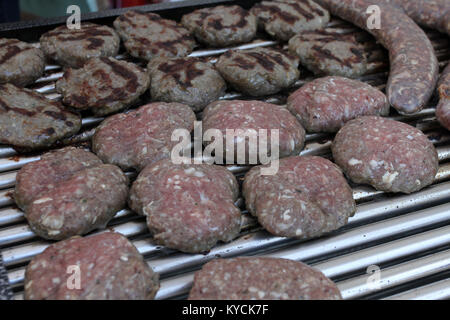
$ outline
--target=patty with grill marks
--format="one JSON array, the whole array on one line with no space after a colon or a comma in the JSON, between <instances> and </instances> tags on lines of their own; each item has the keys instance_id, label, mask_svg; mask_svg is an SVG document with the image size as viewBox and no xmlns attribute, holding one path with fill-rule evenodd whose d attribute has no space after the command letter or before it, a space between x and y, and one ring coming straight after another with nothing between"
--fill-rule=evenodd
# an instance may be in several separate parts
<instances>
[{"instance_id":1,"label":"patty with grill marks","mask_svg":"<svg viewBox=\"0 0 450 320\"><path fill-rule=\"evenodd\" d=\"M151 95L153 100L157 101L182 103L188 105L195 111L201 111L208 104L219 99L225 93L226 87L226 83L218 71L210 64L193 57L175 58L170 59L163 57L153 59L148 66L151 79Z\"/></svg>"},{"instance_id":2,"label":"patty with grill marks","mask_svg":"<svg viewBox=\"0 0 450 320\"><path fill-rule=\"evenodd\" d=\"M300 74L298 67L299 61L297 57L276 49L260 47L248 50L234 50L228 51L220 57L216 65L223 78L237 90L252 96L261 96L273 94L291 86L299 78Z\"/></svg>"},{"instance_id":3,"label":"patty with grill marks","mask_svg":"<svg viewBox=\"0 0 450 320\"><path fill-rule=\"evenodd\" d=\"M36 80L41 77L45 69L45 57L43 52L39 49L27 43L14 39L0 38L0 84L5 83L11 83L17 86L26 86L33 83Z\"/></svg>"},{"instance_id":4,"label":"patty with grill marks","mask_svg":"<svg viewBox=\"0 0 450 320\"><path fill-rule=\"evenodd\" d=\"M49 100L43 95L31 90L17 87L11 84L2 84L0 88L0 143L11 145L23 149L37 149L50 146L58 140L72 135L78 132L81 127L81 119L79 115L65 110L60 102Z\"/></svg>"},{"instance_id":5,"label":"patty with grill marks","mask_svg":"<svg viewBox=\"0 0 450 320\"><path fill-rule=\"evenodd\" d=\"M120 39L116 32L111 28L107 26L90 23L82 23L80 29L68 29L67 26L61 26L42 35L40 39L41 48L47 57L64 66L68 66L78 68L82 66L88 60L95 57L105 57L117 55L120 45Z\"/></svg>"},{"instance_id":6,"label":"patty with grill marks","mask_svg":"<svg viewBox=\"0 0 450 320\"><path fill-rule=\"evenodd\" d=\"M254 6L251 11L258 19L258 24L265 29L268 34L280 40L286 41L295 35L303 31L310 30L315 30L324 28L328 23L330 19L329 12L311 0L275 0L273 1L263 1Z\"/></svg>"},{"instance_id":7,"label":"patty with grill marks","mask_svg":"<svg viewBox=\"0 0 450 320\"><path fill-rule=\"evenodd\" d=\"M59 240L68 238L75 235L82 235L98 228L104 228L107 222L113 218L115 214L125 206L128 193L128 179L118 167L110 164L103 164L99 158L89 151L72 147L68 147L44 154L39 161L26 164L18 173L14 198L19 207L24 210L26 219L35 233L43 238Z\"/></svg>"},{"instance_id":8,"label":"patty with grill marks","mask_svg":"<svg viewBox=\"0 0 450 320\"><path fill-rule=\"evenodd\" d=\"M104 115L118 111L135 104L139 101L139 97L148 89L150 81L147 72L133 63L124 61L120 61L110 57L103 57L89 60L81 69L73 69L69 68L65 71L64 75L56 84L56 90L63 95L63 103L74 108L83 110L90 109L97 115Z\"/></svg>"},{"instance_id":9,"label":"patty with grill marks","mask_svg":"<svg viewBox=\"0 0 450 320\"><path fill-rule=\"evenodd\" d=\"M333 32L322 30L317 31L306 31L299 34L289 40L289 51L299 56L301 64L317 75L333 75L351 78L355 78L364 74L367 70L367 58L364 50L353 35L345 35Z\"/></svg>"},{"instance_id":10,"label":"patty with grill marks","mask_svg":"<svg viewBox=\"0 0 450 320\"><path fill-rule=\"evenodd\" d=\"M118 17L114 22L114 27L124 42L125 47L130 55L134 57L143 59L148 61L155 57L161 56L172 57L181 57L186 56L193 50L196 45L194 38L188 30L174 21L161 18L158 14L135 11L129 11Z\"/></svg>"},{"instance_id":11,"label":"patty with grill marks","mask_svg":"<svg viewBox=\"0 0 450 320\"><path fill-rule=\"evenodd\" d=\"M219 6L211 8L202 8L195 11L182 17L181 23L192 32L199 41L217 47L224 47L250 41L255 37L257 30L257 21L255 16L239 6Z\"/></svg>"}]
</instances>

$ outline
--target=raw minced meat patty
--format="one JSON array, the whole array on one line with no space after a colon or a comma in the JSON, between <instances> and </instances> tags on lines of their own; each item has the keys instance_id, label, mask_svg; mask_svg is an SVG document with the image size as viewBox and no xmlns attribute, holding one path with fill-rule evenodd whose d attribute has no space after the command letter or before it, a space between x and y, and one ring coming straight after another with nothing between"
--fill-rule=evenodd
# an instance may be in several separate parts
<instances>
[{"instance_id":1,"label":"raw minced meat patty","mask_svg":"<svg viewBox=\"0 0 450 320\"><path fill-rule=\"evenodd\" d=\"M67 69L61 79L56 82L56 90L63 95L63 103L71 107L82 110L87 109L91 109L95 115L103 115L118 111L134 104L138 101L140 96L148 89L150 80L146 71L132 63L124 61L119 61L113 58L107 57L90 59L81 69Z\"/></svg>"},{"instance_id":2,"label":"raw minced meat patty","mask_svg":"<svg viewBox=\"0 0 450 320\"><path fill-rule=\"evenodd\" d=\"M367 183L381 191L411 193L417 191L432 183L439 168L438 157L435 147L421 131L407 124L393 120L375 116L364 116L350 121L338 132L332 145L332 151L335 161L344 171L349 178L356 183Z\"/></svg>"},{"instance_id":3,"label":"raw minced meat patty","mask_svg":"<svg viewBox=\"0 0 450 320\"><path fill-rule=\"evenodd\" d=\"M193 33L199 41L217 47L223 47L251 41L255 37L257 30L257 21L255 16L239 6L218 6L210 8L202 8L183 16L181 21L183 25Z\"/></svg>"},{"instance_id":4,"label":"raw minced meat patty","mask_svg":"<svg viewBox=\"0 0 450 320\"><path fill-rule=\"evenodd\" d=\"M137 212L147 217L147 224L155 241L168 247L187 252L203 252L209 250L219 241L230 241L237 236L240 230L240 223L241 217L240 210L234 205L239 193L239 188L235 177L225 167L205 164L196 165L186 164L175 164L169 159L165 159L148 166L140 173L131 190L129 203L131 208Z\"/></svg>"},{"instance_id":5,"label":"raw minced meat patty","mask_svg":"<svg viewBox=\"0 0 450 320\"><path fill-rule=\"evenodd\" d=\"M196 272L193 285L189 295L189 300L338 300L342 299L340 292L335 283L326 277L323 273L300 262L285 259L262 257L240 257L231 259L215 259L204 265L200 271Z\"/></svg>"},{"instance_id":6,"label":"raw minced meat patty","mask_svg":"<svg viewBox=\"0 0 450 320\"><path fill-rule=\"evenodd\" d=\"M436 110L436 115L439 122L448 130L450 130L450 62L443 72L441 76L439 81L438 88L440 99L439 103Z\"/></svg>"},{"instance_id":7,"label":"raw minced meat patty","mask_svg":"<svg viewBox=\"0 0 450 320\"><path fill-rule=\"evenodd\" d=\"M348 121L362 115L377 115L388 116L390 105L385 95L379 90L363 82L335 76L316 79L304 85L288 97L287 107L297 118L302 124L308 132L336 132Z\"/></svg>"},{"instance_id":8,"label":"raw minced meat patty","mask_svg":"<svg viewBox=\"0 0 450 320\"><path fill-rule=\"evenodd\" d=\"M61 240L76 235L83 235L95 229L103 227L121 209L125 206L128 193L128 179L118 167L102 163L100 159L92 153L84 150L72 147L67 147L62 149L44 154L39 161L28 163L17 174L14 198L18 206L25 212L25 216L32 230L38 235L47 239Z\"/></svg>"},{"instance_id":9,"label":"raw minced meat patty","mask_svg":"<svg viewBox=\"0 0 450 320\"><path fill-rule=\"evenodd\" d=\"M341 171L335 164L324 158L313 156L296 156L279 160L279 169L275 175L261 175L261 166L253 167L245 176L243 187L243 194L245 198L247 208L251 214L257 217L261 225L271 233L278 236L306 239L319 236L339 228L346 224L349 217L355 213L356 207L352 191Z\"/></svg>"},{"instance_id":10,"label":"raw minced meat patty","mask_svg":"<svg viewBox=\"0 0 450 320\"><path fill-rule=\"evenodd\" d=\"M118 233L107 232L85 238L76 237L55 243L46 248L42 253L33 258L25 270L25 300L144 300L153 299L159 287L159 275L154 273L134 246L128 239ZM79 275L79 283L76 282Z\"/></svg>"}]
</instances>

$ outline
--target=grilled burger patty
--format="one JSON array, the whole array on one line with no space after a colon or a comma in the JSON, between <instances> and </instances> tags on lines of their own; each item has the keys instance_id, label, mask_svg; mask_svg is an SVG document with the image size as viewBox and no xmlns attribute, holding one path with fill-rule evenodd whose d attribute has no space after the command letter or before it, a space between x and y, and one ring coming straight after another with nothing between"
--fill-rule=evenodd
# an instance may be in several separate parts
<instances>
[{"instance_id":1,"label":"grilled burger patty","mask_svg":"<svg viewBox=\"0 0 450 320\"><path fill-rule=\"evenodd\" d=\"M124 42L125 47L130 55L134 57L140 58L148 61L155 57L161 56L172 57L180 57L187 56L193 49L196 45L194 38L189 31L179 24L174 21L161 18L158 14L135 11L129 11L118 17L114 22L114 27Z\"/></svg>"},{"instance_id":2,"label":"grilled burger patty","mask_svg":"<svg viewBox=\"0 0 450 320\"><path fill-rule=\"evenodd\" d=\"M104 115L121 110L136 103L141 95L148 89L150 80L147 73L143 69L132 63L124 61L119 61L110 57L89 59L81 69L67 69L61 79L56 82L56 90L63 95L63 103L71 107L82 110L91 109L95 115Z\"/></svg>"},{"instance_id":3,"label":"grilled burger patty","mask_svg":"<svg viewBox=\"0 0 450 320\"><path fill-rule=\"evenodd\" d=\"M250 41L255 37L257 30L257 21L255 16L239 6L234 5L232 6L218 6L210 8L202 8L183 16L181 22L185 27L191 31L200 42L217 47L224 47Z\"/></svg>"},{"instance_id":4,"label":"grilled burger patty","mask_svg":"<svg viewBox=\"0 0 450 320\"><path fill-rule=\"evenodd\" d=\"M148 66L151 79L151 95L153 100L157 101L182 103L188 105L195 111L200 111L208 104L218 99L225 93L226 87L226 83L217 70L209 63L203 62L196 58L187 57L181 58L167 58L161 57L153 59Z\"/></svg>"},{"instance_id":5,"label":"grilled burger patty","mask_svg":"<svg viewBox=\"0 0 450 320\"><path fill-rule=\"evenodd\" d=\"M362 46L358 43L353 35L345 35L322 30L320 31L305 31L295 36L289 40L289 50L292 54L296 54L300 59L301 64L317 75L333 75L354 78L363 75L367 70L367 58Z\"/></svg>"},{"instance_id":6,"label":"grilled burger patty","mask_svg":"<svg viewBox=\"0 0 450 320\"><path fill-rule=\"evenodd\" d=\"M261 96L273 94L294 84L300 75L298 68L298 58L282 51L270 48L257 48L248 50L234 50L228 51L220 57L216 65L217 68L225 80L237 90L252 96Z\"/></svg>"},{"instance_id":7,"label":"grilled burger patty","mask_svg":"<svg viewBox=\"0 0 450 320\"><path fill-rule=\"evenodd\" d=\"M47 239L61 240L76 235L83 235L93 230L104 226L125 205L128 193L128 179L118 167L111 165L106 165L94 154L84 150L72 147L68 147L44 154L39 161L26 164L17 174L14 198L18 206L25 212L25 216L32 230L38 235Z\"/></svg>"},{"instance_id":8,"label":"grilled burger patty","mask_svg":"<svg viewBox=\"0 0 450 320\"><path fill-rule=\"evenodd\" d=\"M376 116L363 116L348 122L338 132L332 145L332 151L335 161L344 171L349 178L356 183L368 183L379 191L411 193L420 190L433 182L439 167L438 155L434 146L420 130L407 124L393 120Z\"/></svg>"},{"instance_id":9,"label":"grilled burger patty","mask_svg":"<svg viewBox=\"0 0 450 320\"><path fill-rule=\"evenodd\" d=\"M5 83L11 83L17 86L26 86L33 83L36 80L41 77L45 69L45 57L43 52L39 49L27 43L14 39L0 38L0 84Z\"/></svg>"},{"instance_id":10,"label":"grilled burger patty","mask_svg":"<svg viewBox=\"0 0 450 320\"><path fill-rule=\"evenodd\" d=\"M258 19L258 24L265 29L268 34L280 40L286 41L295 35L303 31L310 30L315 30L324 28L328 23L330 19L329 12L311 0L275 0L273 1L262 1L254 6L251 11Z\"/></svg>"},{"instance_id":11,"label":"grilled burger patty","mask_svg":"<svg viewBox=\"0 0 450 320\"><path fill-rule=\"evenodd\" d=\"M80 116L64 109L61 103L48 100L43 95L31 90L17 87L11 84L2 84L0 88L0 143L6 144L25 149L36 149L50 146L58 140L72 135L78 132L81 126L81 120Z\"/></svg>"},{"instance_id":12,"label":"grilled burger patty","mask_svg":"<svg viewBox=\"0 0 450 320\"><path fill-rule=\"evenodd\" d=\"M27 267L25 274L25 300L144 300L153 299L159 287L159 277L148 265L132 243L120 233L106 232L101 234L83 238L77 237L55 243L46 248L42 253L34 257ZM79 288L75 287L77 276L79 277Z\"/></svg>"},{"instance_id":13,"label":"grilled burger patty","mask_svg":"<svg viewBox=\"0 0 450 320\"><path fill-rule=\"evenodd\" d=\"M146 167L139 175L131 188L129 206L135 211L147 217L147 224L155 241L168 247L187 252L201 252L209 250L219 241L230 241L239 234L241 215L240 210L234 205L239 193L239 188L234 175L222 166L202 164L198 165L184 164L175 164L169 159L164 159Z\"/></svg>"},{"instance_id":14,"label":"grilled burger patty","mask_svg":"<svg viewBox=\"0 0 450 320\"><path fill-rule=\"evenodd\" d=\"M65 25L56 28L42 35L40 39L41 48L47 57L64 66L68 66L76 68L82 67L85 62L91 58L98 57L105 57L117 55L120 45L120 39L116 32L111 28L107 26L90 23L82 23L80 29L68 29Z\"/></svg>"},{"instance_id":15,"label":"grilled burger patty","mask_svg":"<svg viewBox=\"0 0 450 320\"><path fill-rule=\"evenodd\" d=\"M189 300L338 300L342 299L340 292L335 283L326 277L323 273L300 262L285 259L262 257L240 257L229 259L214 259L203 266L201 270L195 273L193 286L189 295Z\"/></svg>"}]
</instances>

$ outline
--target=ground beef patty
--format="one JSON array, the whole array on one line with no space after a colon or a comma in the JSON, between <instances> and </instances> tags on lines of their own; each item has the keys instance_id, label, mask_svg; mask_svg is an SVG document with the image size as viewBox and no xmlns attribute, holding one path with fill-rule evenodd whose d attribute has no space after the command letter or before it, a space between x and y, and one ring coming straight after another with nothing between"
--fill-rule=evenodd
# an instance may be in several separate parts
<instances>
[{"instance_id":1,"label":"ground beef patty","mask_svg":"<svg viewBox=\"0 0 450 320\"><path fill-rule=\"evenodd\" d=\"M134 104L139 101L139 97L148 89L150 80L146 71L132 63L124 61L119 61L110 57L89 59L81 69L67 69L61 79L56 82L56 90L63 95L63 103L71 107L82 110L91 109L95 115L103 115L118 111Z\"/></svg>"},{"instance_id":2,"label":"ground beef patty","mask_svg":"<svg viewBox=\"0 0 450 320\"><path fill-rule=\"evenodd\" d=\"M199 41L217 47L224 47L250 41L255 37L257 30L257 21L255 16L239 6L234 5L232 6L220 6L209 8L205 8L199 9L182 17L181 23L194 34Z\"/></svg>"},{"instance_id":3,"label":"ground beef patty","mask_svg":"<svg viewBox=\"0 0 450 320\"><path fill-rule=\"evenodd\" d=\"M389 119L375 116L365 116L350 121L338 132L332 145L333 156L336 162L344 171L349 178L356 183L367 183L381 191L411 193L417 191L432 183L438 170L438 156L435 147L421 131L407 124Z\"/></svg>"},{"instance_id":4,"label":"ground beef patty","mask_svg":"<svg viewBox=\"0 0 450 320\"><path fill-rule=\"evenodd\" d=\"M333 75L354 78L363 75L367 70L367 58L363 48L356 40L353 35L347 35L321 30L323 31L307 31L297 35L289 40L289 51L299 56L301 64L317 75Z\"/></svg>"},{"instance_id":5,"label":"ground beef patty","mask_svg":"<svg viewBox=\"0 0 450 320\"><path fill-rule=\"evenodd\" d=\"M120 45L120 39L116 32L111 28L107 26L90 23L82 23L80 29L69 29L64 25L57 28L42 35L40 39L41 48L48 58L52 59L61 65L79 68L88 60L95 57L105 57L117 55Z\"/></svg>"},{"instance_id":6,"label":"ground beef patty","mask_svg":"<svg viewBox=\"0 0 450 320\"><path fill-rule=\"evenodd\" d=\"M270 48L257 48L248 50L234 50L228 51L219 58L216 67L227 82L228 82L237 90L252 96L260 96L273 94L292 85L299 77L300 73L298 69L298 58L282 51Z\"/></svg>"},{"instance_id":7,"label":"ground beef patty","mask_svg":"<svg viewBox=\"0 0 450 320\"><path fill-rule=\"evenodd\" d=\"M79 115L65 110L60 102L47 100L43 95L28 89L19 88L11 84L2 84L0 88L0 143L6 144L25 149L36 149L50 146L58 140L72 135L78 132L81 126L81 119Z\"/></svg>"},{"instance_id":8,"label":"ground beef patty","mask_svg":"<svg viewBox=\"0 0 450 320\"><path fill-rule=\"evenodd\" d=\"M129 53L134 57L150 60L155 57L159 56L174 57L180 57L187 56L193 49L196 45L194 38L187 29L171 20L162 19L158 14L135 11L129 11L118 17L114 22L114 27L124 42L125 47Z\"/></svg>"},{"instance_id":9,"label":"ground beef patty","mask_svg":"<svg viewBox=\"0 0 450 320\"><path fill-rule=\"evenodd\" d=\"M45 57L43 52L39 49L27 43L14 39L0 38L0 84L5 83L11 83L20 86L26 86L33 83L36 80L41 77L45 69Z\"/></svg>"},{"instance_id":10,"label":"ground beef patty","mask_svg":"<svg viewBox=\"0 0 450 320\"><path fill-rule=\"evenodd\" d=\"M338 300L342 299L340 292L336 285L321 272L300 262L284 259L264 257L241 257L230 259L215 259L204 265L202 269L195 274L193 286L189 295L189 300Z\"/></svg>"},{"instance_id":11,"label":"ground beef patty","mask_svg":"<svg viewBox=\"0 0 450 320\"><path fill-rule=\"evenodd\" d=\"M163 57L153 59L149 64L148 68L151 80L151 91L152 99L156 101L173 102L182 103L188 105L195 111L200 111L208 104L219 99L225 93L226 87L226 83L217 70L210 64L193 57L175 58L170 59Z\"/></svg>"},{"instance_id":12,"label":"ground beef patty","mask_svg":"<svg viewBox=\"0 0 450 320\"><path fill-rule=\"evenodd\" d=\"M147 165L158 160L170 157L171 152L173 147L180 142L171 140L172 133L176 129L185 129L191 132L194 127L195 115L191 108L186 105L175 103L161 103L148 104L128 113L114 115L108 118L97 128L93 138L93 150L103 161L117 165L124 169L134 168L138 170L142 170Z\"/></svg>"},{"instance_id":13,"label":"ground beef patty","mask_svg":"<svg viewBox=\"0 0 450 320\"><path fill-rule=\"evenodd\" d=\"M72 236L85 234L93 230L104 226L125 205L128 193L128 179L118 167L111 165L103 164L101 160L92 153L84 150L72 147L67 147L62 149L44 154L39 161L26 164L17 174L14 198L18 206L23 210L32 230L38 235L47 239L61 240Z\"/></svg>"},{"instance_id":14,"label":"ground beef patty","mask_svg":"<svg viewBox=\"0 0 450 320\"><path fill-rule=\"evenodd\" d=\"M219 129L223 136L223 147L224 156L226 156L232 151L226 142L226 131L230 129L233 130L243 130L240 134L235 135L234 141L231 145L234 149L234 155L237 154L238 146L238 142L245 140L245 155L246 163L257 164L248 160L253 158L259 161L258 154L259 137L253 153L249 146L251 139L246 139L248 135L249 130L255 130L259 135L259 130L263 129L267 130L267 142L270 153L262 152L269 155L272 153L271 138L271 130L275 129L279 129L279 157L285 157L291 155L299 154L304 145L305 137L305 132L302 126L286 108L280 106L262 102L260 101L224 100L212 103L204 110L203 117L203 128L204 132L210 129ZM206 146L209 143L205 141Z\"/></svg>"},{"instance_id":15,"label":"ground beef patty","mask_svg":"<svg viewBox=\"0 0 450 320\"><path fill-rule=\"evenodd\" d=\"M317 79L306 84L289 96L287 104L287 108L292 112L302 124L308 132L336 132L348 121L362 115L380 115L387 116L389 113L389 103L384 93L369 85L359 81L336 76L334 77L326 77Z\"/></svg>"},{"instance_id":16,"label":"ground beef patty","mask_svg":"<svg viewBox=\"0 0 450 320\"><path fill-rule=\"evenodd\" d=\"M268 34L280 40L286 41L298 33L308 30L315 30L324 28L328 23L330 19L329 12L311 0L277 0L273 1L263 1L254 6L251 11L258 19L258 24L265 29Z\"/></svg>"},{"instance_id":17,"label":"ground beef patty","mask_svg":"<svg viewBox=\"0 0 450 320\"><path fill-rule=\"evenodd\" d=\"M241 211L234 205L239 193L239 188L236 180L231 172L221 166L203 164L199 165L182 164L176 165L168 158L146 167L140 174L131 189L129 205L133 210L147 217L147 224L156 242L166 246L186 252L203 252L209 250L219 241L230 241L238 235L240 228Z\"/></svg>"},{"instance_id":18,"label":"ground beef patty","mask_svg":"<svg viewBox=\"0 0 450 320\"><path fill-rule=\"evenodd\" d=\"M76 237L55 243L46 248L44 252L34 257L27 267L25 274L25 299L30 300L142 300L153 299L159 287L159 275L154 273L134 246L129 240L120 234L111 232L106 232L85 238ZM79 282L75 279L79 276Z\"/></svg>"},{"instance_id":19,"label":"ground beef patty","mask_svg":"<svg viewBox=\"0 0 450 320\"><path fill-rule=\"evenodd\" d=\"M349 217L353 215L356 209L352 191L341 171L335 164L326 159L314 156L308 157L297 156L279 160L279 171L274 175L261 175L261 166L252 168L245 176L243 187L243 194L245 198L247 208L251 214L257 217L261 225L271 233L278 236L306 239L316 237L341 227L347 223Z\"/></svg>"}]
</instances>

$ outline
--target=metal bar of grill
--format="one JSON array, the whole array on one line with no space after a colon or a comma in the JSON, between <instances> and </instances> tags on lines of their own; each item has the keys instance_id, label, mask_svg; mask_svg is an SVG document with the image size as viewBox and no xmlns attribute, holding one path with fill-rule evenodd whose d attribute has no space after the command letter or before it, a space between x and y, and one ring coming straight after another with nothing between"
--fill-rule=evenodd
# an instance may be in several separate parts
<instances>
[{"instance_id":1,"label":"metal bar of grill","mask_svg":"<svg viewBox=\"0 0 450 320\"><path fill-rule=\"evenodd\" d=\"M436 146L439 154L440 168L433 185L411 195L387 194L362 185L352 185L353 195L358 204L355 216L349 219L348 225L322 238L306 241L275 237L262 230L256 221L245 209L243 198L235 204L242 209L243 219L240 237L229 243L220 243L207 254L186 254L171 250L154 243L143 218L126 208L118 212L106 228L122 233L130 239L152 268L161 274L161 287L156 299L184 298L188 292L195 272L206 262L218 257L225 258L246 255L262 255L303 261L319 269L336 281L345 299L363 298L373 296L389 299L437 299L450 298L450 280L441 278L434 280L433 276L450 271L450 133L441 128L435 118L434 100L424 110L412 116L390 115L393 119L406 122L422 130ZM0 145L0 248L8 273L9 281L15 292L16 299L22 299L24 273L27 263L51 243L35 236L26 223L23 213L14 206L13 195L16 174L24 164L40 159L39 154L23 155L8 146ZM327 29L342 33L354 33L370 53L371 72L359 79L383 90L388 76L386 51L378 46L368 34L341 20L333 19ZM55 81L63 75L60 65L48 65L46 69L46 75L35 83L34 89L52 99L61 99L55 90ZM308 134L305 149L300 154L330 156L330 146L334 135L326 134ZM88 116L83 118L81 132L75 137L63 141L62 145L78 143L88 141L103 118ZM429 32L441 66L445 65L450 58L449 39L436 32ZM203 57L214 63L219 55L228 49L200 49L190 56ZM380 282L375 286L369 285L366 270L369 265L380 265ZM277 42L267 39L259 39L237 48L246 49L261 46L275 46ZM283 105L286 99L286 93L261 98L265 101ZM249 166L227 166L241 180ZM293 86L292 90L314 79L306 74ZM235 92L228 92L221 99L249 98ZM120 54L117 59L130 59L126 54ZM130 179L134 177L136 173L128 172Z\"/></svg>"}]
</instances>

